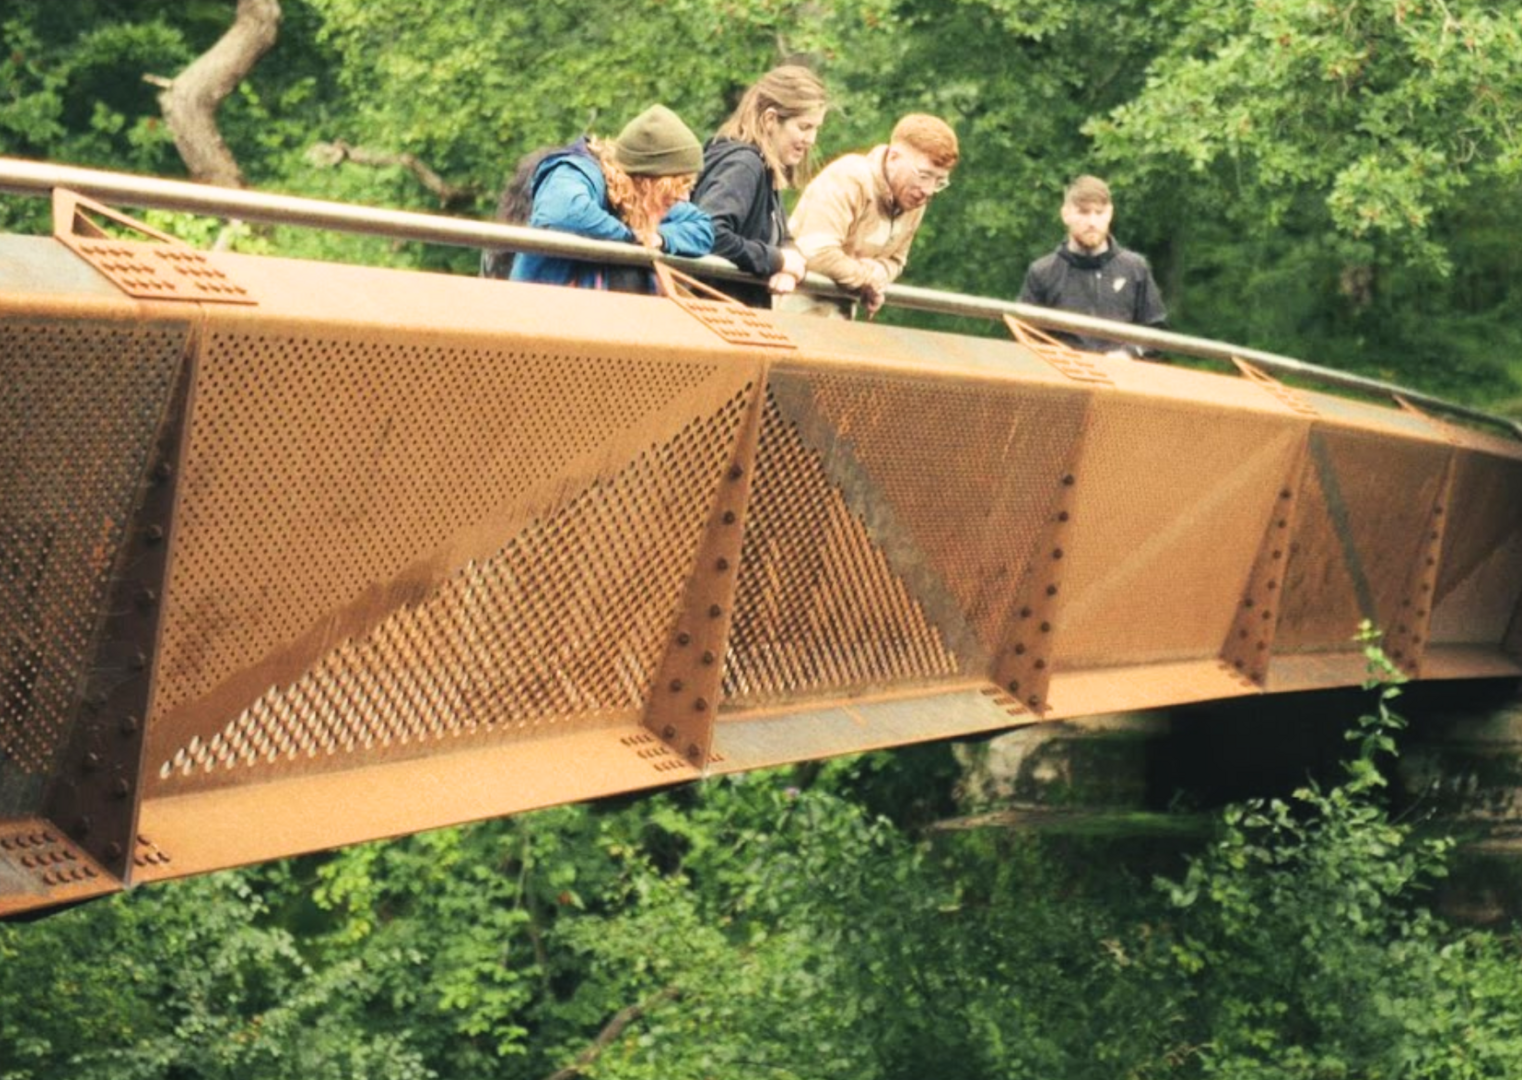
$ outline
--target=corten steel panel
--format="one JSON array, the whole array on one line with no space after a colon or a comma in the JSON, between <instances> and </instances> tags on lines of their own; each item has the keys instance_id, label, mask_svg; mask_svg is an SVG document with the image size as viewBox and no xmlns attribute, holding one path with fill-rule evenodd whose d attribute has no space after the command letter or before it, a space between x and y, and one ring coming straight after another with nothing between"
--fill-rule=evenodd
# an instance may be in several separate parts
<instances>
[{"instance_id":1,"label":"corten steel panel","mask_svg":"<svg viewBox=\"0 0 1522 1080\"><path fill-rule=\"evenodd\" d=\"M1317 424L1310 438L1291 548L1292 553L1278 618L1276 661L1293 654L1353 651L1348 639L1361 620L1368 619L1381 628L1393 627L1402 612L1409 581L1422 556L1452 451L1446 442L1387 437L1381 432Z\"/></svg>"},{"instance_id":2,"label":"corten steel panel","mask_svg":"<svg viewBox=\"0 0 1522 1080\"><path fill-rule=\"evenodd\" d=\"M1247 406L1262 399L1247 382L1232 381L1242 398L1238 409L1228 412L1201 404L1097 394L1083 453L1075 470L1073 529L1060 561L1066 600L1055 630L1058 636L1058 670L1213 658L1219 653L1235 610L1222 599L1239 593L1245 584L1287 468L1304 437L1305 422L1276 412L1250 410Z\"/></svg>"},{"instance_id":3,"label":"corten steel panel","mask_svg":"<svg viewBox=\"0 0 1522 1080\"><path fill-rule=\"evenodd\" d=\"M1361 616L1387 619L1427 572L1438 597L1423 677L1514 672L1522 529L1518 448L1369 404L1287 396L1266 383L1091 356L1077 380L1018 343L788 317L775 322L796 350L729 343L669 300L224 255L207 258L258 303L238 308L128 301L49 255L11 277L0 245L0 286L32 279L0 300L7 380L0 387L0 450L23 465L0 476L8 679L0 706L0 867L0 915L115 888L122 882L45 813L45 788L78 744L81 711L130 585L131 532L151 517L144 485L156 445L176 453L157 637L148 650L143 785L124 787L137 823L125 877L145 881L744 768L1083 714L1260 691L1224 660L1245 591L1275 589L1276 522L1289 504L1294 548L1271 650L1269 686L1346 684L1346 642ZM1431 514L1445 491L1447 521L1434 538Z\"/></svg>"},{"instance_id":4,"label":"corten steel panel","mask_svg":"<svg viewBox=\"0 0 1522 1080\"><path fill-rule=\"evenodd\" d=\"M98 638L105 600L175 377L184 358L188 329L185 321L166 318L54 317L29 317L0 310L0 436L6 467L0 473L0 754L0 816L35 812L81 712L82 688L111 673L96 671Z\"/></svg>"},{"instance_id":5,"label":"corten steel panel","mask_svg":"<svg viewBox=\"0 0 1522 1080\"><path fill-rule=\"evenodd\" d=\"M1522 460L1502 460L1461 449L1457 457L1451 504L1446 510L1441 571L1437 578L1430 634L1434 646L1494 643L1504 635L1522 589L1522 513Z\"/></svg>"},{"instance_id":6,"label":"corten steel panel","mask_svg":"<svg viewBox=\"0 0 1522 1080\"><path fill-rule=\"evenodd\" d=\"M778 372L774 372L758 464L753 513L747 534L726 683L726 698L734 706L762 704L820 692L857 693L982 671L1008 616L1014 581L1026 561L1081 419L1084 401L1077 393L1039 388L1022 396L1009 385L965 384L888 374Z\"/></svg>"}]
</instances>

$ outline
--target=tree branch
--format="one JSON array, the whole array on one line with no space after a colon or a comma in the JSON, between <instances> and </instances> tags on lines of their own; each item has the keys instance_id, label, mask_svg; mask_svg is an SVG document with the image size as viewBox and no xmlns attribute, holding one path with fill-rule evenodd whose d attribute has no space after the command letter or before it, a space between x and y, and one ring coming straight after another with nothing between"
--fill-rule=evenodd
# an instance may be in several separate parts
<instances>
[{"instance_id":1,"label":"tree branch","mask_svg":"<svg viewBox=\"0 0 1522 1080\"><path fill-rule=\"evenodd\" d=\"M320 167L334 167L346 161L365 166L378 167L399 166L411 172L425 188L437 196L443 208L473 200L480 192L475 185L455 185L448 182L426 164L410 153L394 153L353 146L342 140L330 142L314 144L307 153L308 160Z\"/></svg>"},{"instance_id":2,"label":"tree branch","mask_svg":"<svg viewBox=\"0 0 1522 1080\"><path fill-rule=\"evenodd\" d=\"M593 1062L613 1043L619 1038L627 1027L653 1009L680 996L680 990L673 985L663 989L645 1001L622 1009L612 1017L589 1047L580 1054L572 1064L552 1074L546 1080L576 1080L583 1075L582 1070Z\"/></svg>"},{"instance_id":3,"label":"tree branch","mask_svg":"<svg viewBox=\"0 0 1522 1080\"><path fill-rule=\"evenodd\" d=\"M281 12L279 0L238 0L233 24L221 39L177 76L159 96L160 107L181 156L194 180L232 187L246 187L240 167L220 135L215 116L222 101L232 92L276 41Z\"/></svg>"}]
</instances>

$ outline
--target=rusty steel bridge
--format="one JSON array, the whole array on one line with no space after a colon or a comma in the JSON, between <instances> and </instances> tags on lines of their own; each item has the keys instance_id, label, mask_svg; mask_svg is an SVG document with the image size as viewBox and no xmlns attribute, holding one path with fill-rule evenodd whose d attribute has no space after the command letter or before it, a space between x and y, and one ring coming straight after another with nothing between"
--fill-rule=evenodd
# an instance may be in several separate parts
<instances>
[{"instance_id":1,"label":"rusty steel bridge","mask_svg":"<svg viewBox=\"0 0 1522 1080\"><path fill-rule=\"evenodd\" d=\"M1522 671L1522 443L1516 423L1287 358L1005 303L895 286L892 303L1008 321L1004 340L762 312L724 301L659 263L664 296L646 297L195 250L106 206L161 206L478 246L505 245L636 262L649 254L526 230L0 160L0 190L53 195L55 235L0 239L0 915L28 913L162 879L711 775L1102 712L1354 684L1366 673L1355 629L1366 618L1386 631L1386 652L1416 679L1516 678ZM1064 348L1039 329L1089 327L1173 352L1223 361L1221 371L1111 359Z\"/></svg>"}]
</instances>

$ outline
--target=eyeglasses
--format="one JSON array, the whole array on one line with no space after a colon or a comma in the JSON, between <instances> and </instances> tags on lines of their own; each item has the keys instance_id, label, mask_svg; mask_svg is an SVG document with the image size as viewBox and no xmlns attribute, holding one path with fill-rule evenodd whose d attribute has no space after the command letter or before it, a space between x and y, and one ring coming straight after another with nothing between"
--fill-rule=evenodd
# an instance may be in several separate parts
<instances>
[{"instance_id":1,"label":"eyeglasses","mask_svg":"<svg viewBox=\"0 0 1522 1080\"><path fill-rule=\"evenodd\" d=\"M951 185L951 176L926 170L915 169L914 175L919 187L933 195L944 191Z\"/></svg>"}]
</instances>

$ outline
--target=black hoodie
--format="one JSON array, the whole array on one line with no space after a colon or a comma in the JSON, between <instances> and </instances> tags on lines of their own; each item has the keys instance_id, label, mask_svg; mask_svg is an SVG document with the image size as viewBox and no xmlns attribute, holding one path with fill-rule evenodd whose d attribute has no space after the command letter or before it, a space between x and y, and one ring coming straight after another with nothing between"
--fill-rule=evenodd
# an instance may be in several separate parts
<instances>
[{"instance_id":1,"label":"black hoodie","mask_svg":"<svg viewBox=\"0 0 1522 1080\"><path fill-rule=\"evenodd\" d=\"M789 238L785 216L771 173L758 147L750 143L715 137L704 149L704 167L690 200L711 217L714 229L713 253L728 259L742 270L766 279L783 268L782 246ZM754 286L729 280L715 280L708 283L752 307L771 307L770 293L764 281Z\"/></svg>"}]
</instances>

